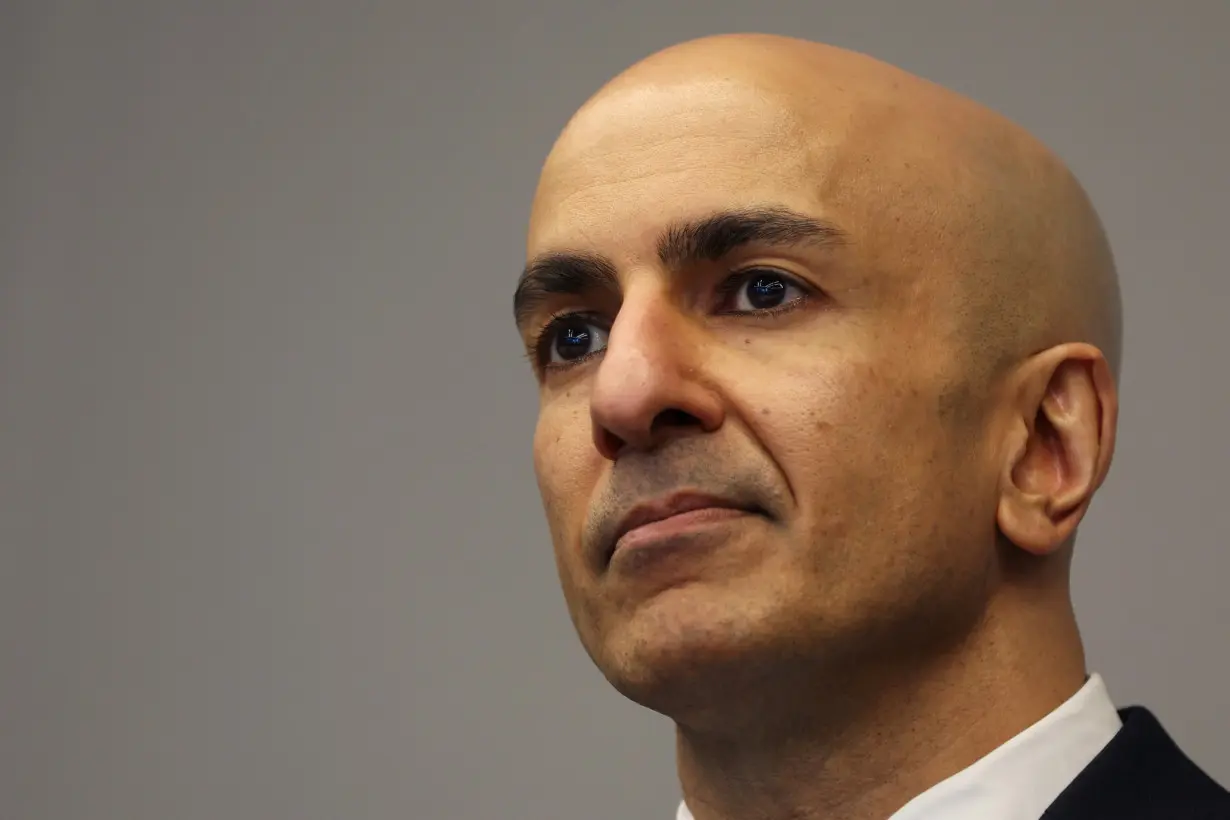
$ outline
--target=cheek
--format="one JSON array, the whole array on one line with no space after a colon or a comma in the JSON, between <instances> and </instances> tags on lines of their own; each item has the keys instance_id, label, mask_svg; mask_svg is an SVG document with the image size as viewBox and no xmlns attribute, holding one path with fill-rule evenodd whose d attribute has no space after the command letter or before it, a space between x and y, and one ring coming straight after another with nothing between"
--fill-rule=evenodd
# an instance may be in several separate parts
<instances>
[{"instance_id":1,"label":"cheek","mask_svg":"<svg viewBox=\"0 0 1230 820\"><path fill-rule=\"evenodd\" d=\"M552 539L558 556L562 560L577 546L598 472L601 468L601 458L593 446L588 414L580 403L557 403L542 407L534 434L533 457L535 473Z\"/></svg>"},{"instance_id":2,"label":"cheek","mask_svg":"<svg viewBox=\"0 0 1230 820\"><path fill-rule=\"evenodd\" d=\"M839 536L854 528L904 526L897 513L916 516L923 499L917 497L942 454L939 421L927 389L911 381L909 370L866 360L818 356L813 351L795 366L782 367L771 380L762 371L753 382L757 396L749 399L748 418L790 483L804 514L832 535Z\"/></svg>"},{"instance_id":3,"label":"cheek","mask_svg":"<svg viewBox=\"0 0 1230 820\"><path fill-rule=\"evenodd\" d=\"M748 415L767 443L790 469L829 472L836 463L875 461L889 439L909 438L907 428L916 428L924 421L919 412L919 391L877 363L852 358L809 354L796 364L775 368L771 375L762 368L748 379Z\"/></svg>"},{"instance_id":4,"label":"cheek","mask_svg":"<svg viewBox=\"0 0 1230 820\"><path fill-rule=\"evenodd\" d=\"M938 397L941 391L920 366L836 358L825 361L815 359L781 371L781 377L756 383L762 394L761 412L750 413L761 427L759 434L791 483L799 508L801 540L794 568L807 567L800 575L823 579L830 596L827 606L838 612L859 612L875 602L902 600L940 583L962 567L979 569L975 547L988 538L968 491L971 447L943 417ZM956 543L975 545L969 555L953 549Z\"/></svg>"}]
</instances>

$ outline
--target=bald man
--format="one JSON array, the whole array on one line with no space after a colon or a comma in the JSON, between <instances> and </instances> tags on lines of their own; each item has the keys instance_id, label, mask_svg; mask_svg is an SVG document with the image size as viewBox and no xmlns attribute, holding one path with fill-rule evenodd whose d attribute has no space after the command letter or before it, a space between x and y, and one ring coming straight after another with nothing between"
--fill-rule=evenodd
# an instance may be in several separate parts
<instances>
[{"instance_id":1,"label":"bald man","mask_svg":"<svg viewBox=\"0 0 1230 820\"><path fill-rule=\"evenodd\" d=\"M1112 255L1088 198L1061 161L1019 127L971 101L866 56L806 42L764 36L721 36L685 43L652 56L611 81L571 119L545 163L529 221L528 262L514 295L517 321L541 395L533 458L567 605L585 650L617 691L675 722L683 820L1023 820L1230 818L1230 797L1177 749L1151 714L1140 707L1116 711L1102 679L1088 672L1070 598L1069 569L1077 528L1110 467L1116 432L1121 307Z\"/></svg>"}]
</instances>

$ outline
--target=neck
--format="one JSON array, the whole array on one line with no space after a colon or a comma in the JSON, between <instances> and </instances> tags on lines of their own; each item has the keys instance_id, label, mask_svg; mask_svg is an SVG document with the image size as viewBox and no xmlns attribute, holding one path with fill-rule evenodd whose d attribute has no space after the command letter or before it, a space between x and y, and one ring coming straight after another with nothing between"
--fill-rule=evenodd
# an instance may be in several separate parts
<instances>
[{"instance_id":1,"label":"neck","mask_svg":"<svg viewBox=\"0 0 1230 820\"><path fill-rule=\"evenodd\" d=\"M772 730L734 733L710 726L677 725L677 762L685 799L696 820L813 819L882 820L928 788L974 763L1054 710L1077 691L1085 680L1084 658L1070 605L1025 617L1015 612L1010 625L990 612L966 643L941 657L910 665L909 669L881 669L874 673L823 675L827 679L841 678L836 686L814 681L804 703L797 693L759 699L758 709L772 708L757 724ZM748 715L741 713L735 723L748 726Z\"/></svg>"}]
</instances>

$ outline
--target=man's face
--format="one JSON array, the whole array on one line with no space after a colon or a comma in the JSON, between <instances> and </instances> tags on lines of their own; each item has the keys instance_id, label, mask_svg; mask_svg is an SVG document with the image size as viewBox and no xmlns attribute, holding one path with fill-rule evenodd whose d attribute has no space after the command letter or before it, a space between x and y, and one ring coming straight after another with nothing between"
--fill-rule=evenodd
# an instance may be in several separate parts
<instances>
[{"instance_id":1,"label":"man's face","mask_svg":"<svg viewBox=\"0 0 1230 820\"><path fill-rule=\"evenodd\" d=\"M908 162L880 146L875 117L826 116L840 127L803 122L764 96L731 84L715 83L617 93L580 116L556 146L536 197L528 244L533 291L519 322L538 374L541 394L533 457L567 604L586 651L616 687L638 701L670 713L703 673L808 661L821 664L915 645L976 618L985 596L994 543L994 480L984 442L982 405L961 364L968 355L953 316L958 292L935 230L934 204L909 200L921 186L895 177L888 161ZM727 503L738 511L694 513L617 538L627 526L689 503Z\"/></svg>"}]
</instances>

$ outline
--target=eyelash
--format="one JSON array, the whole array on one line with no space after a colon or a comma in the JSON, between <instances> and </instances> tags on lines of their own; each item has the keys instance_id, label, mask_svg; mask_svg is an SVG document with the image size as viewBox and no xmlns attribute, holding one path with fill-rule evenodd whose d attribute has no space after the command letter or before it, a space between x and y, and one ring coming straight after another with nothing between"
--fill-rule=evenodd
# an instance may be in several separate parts
<instances>
[{"instance_id":1,"label":"eyelash","mask_svg":"<svg viewBox=\"0 0 1230 820\"><path fill-rule=\"evenodd\" d=\"M800 307L813 297L814 289L799 282L797 278L772 268L754 268L736 273L728 277L716 289L723 304L740 289L752 276L768 272L780 277L803 292L802 296L784 304L752 311L719 311L718 316L742 316L755 319L773 318L790 312ZM551 315L548 320L535 335L526 353L531 363L545 371L567 369L583 363L601 351L596 351L569 362L557 363L549 362L545 348L552 340L560 325L565 321L585 320L600 324L598 315L590 312L570 310L563 310Z\"/></svg>"},{"instance_id":2,"label":"eyelash","mask_svg":"<svg viewBox=\"0 0 1230 820\"><path fill-rule=\"evenodd\" d=\"M551 363L546 350L547 345L552 342L555 333L565 320L587 320L599 325L599 316L591 312L564 310L551 315L549 319L535 335L526 353L532 364L545 371L569 368L585 361L592 357L592 353L566 363Z\"/></svg>"},{"instance_id":3,"label":"eyelash","mask_svg":"<svg viewBox=\"0 0 1230 820\"><path fill-rule=\"evenodd\" d=\"M722 311L717 315L757 317L771 317L792 311L812 296L812 289L801 283L794 277L772 268L752 268L734 274L726 278L717 288L717 292L722 298L723 303L738 292L750 279L759 274L769 273L787 282L803 292L803 296L781 305L748 311Z\"/></svg>"}]
</instances>

